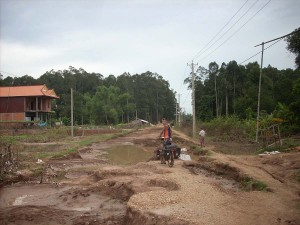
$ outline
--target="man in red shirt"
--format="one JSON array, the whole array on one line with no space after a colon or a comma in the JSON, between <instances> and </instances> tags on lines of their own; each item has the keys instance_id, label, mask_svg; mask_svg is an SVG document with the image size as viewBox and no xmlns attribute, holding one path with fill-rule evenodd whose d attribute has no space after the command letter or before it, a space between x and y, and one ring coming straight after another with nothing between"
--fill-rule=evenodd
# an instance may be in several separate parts
<instances>
[{"instance_id":1,"label":"man in red shirt","mask_svg":"<svg viewBox=\"0 0 300 225\"><path fill-rule=\"evenodd\" d=\"M167 120L166 119L162 119L162 121L164 128L160 134L159 138L160 136L160 138L163 137L164 139L164 146L169 145L171 144L172 138L172 132Z\"/></svg>"}]
</instances>

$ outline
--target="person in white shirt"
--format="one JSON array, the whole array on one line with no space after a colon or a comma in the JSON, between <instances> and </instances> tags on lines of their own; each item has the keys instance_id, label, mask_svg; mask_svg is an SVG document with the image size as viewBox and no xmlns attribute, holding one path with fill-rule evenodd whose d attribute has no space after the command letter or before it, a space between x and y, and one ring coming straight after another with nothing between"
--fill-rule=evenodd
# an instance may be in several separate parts
<instances>
[{"instance_id":1,"label":"person in white shirt","mask_svg":"<svg viewBox=\"0 0 300 225\"><path fill-rule=\"evenodd\" d=\"M206 133L203 129L202 127L199 133L200 139L200 143L201 147L205 147L205 135Z\"/></svg>"}]
</instances>

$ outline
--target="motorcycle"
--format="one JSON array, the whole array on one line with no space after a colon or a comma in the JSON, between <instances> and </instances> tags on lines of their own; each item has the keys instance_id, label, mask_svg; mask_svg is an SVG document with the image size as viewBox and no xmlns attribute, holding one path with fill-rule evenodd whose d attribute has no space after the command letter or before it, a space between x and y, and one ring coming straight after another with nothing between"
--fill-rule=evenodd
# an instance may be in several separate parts
<instances>
[{"instance_id":1,"label":"motorcycle","mask_svg":"<svg viewBox=\"0 0 300 225\"><path fill-rule=\"evenodd\" d=\"M166 164L167 161L169 167L172 167L174 164L174 159L178 159L181 153L181 148L179 148L176 144L172 143L171 144L163 146L163 149L157 149L156 154L156 158L160 160L161 162L161 164Z\"/></svg>"}]
</instances>

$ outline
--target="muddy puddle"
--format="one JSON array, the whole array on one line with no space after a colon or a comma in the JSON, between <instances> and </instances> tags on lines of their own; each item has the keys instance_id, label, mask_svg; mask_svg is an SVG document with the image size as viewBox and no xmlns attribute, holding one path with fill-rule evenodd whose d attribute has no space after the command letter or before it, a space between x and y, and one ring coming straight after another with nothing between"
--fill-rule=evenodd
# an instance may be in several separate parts
<instances>
[{"instance_id":1,"label":"muddy puddle","mask_svg":"<svg viewBox=\"0 0 300 225\"><path fill-rule=\"evenodd\" d=\"M136 146L126 145L117 145L107 149L107 156L111 164L126 165L131 165L135 164L139 162L145 162L150 159L153 155L153 152L148 151L144 150L143 149Z\"/></svg>"},{"instance_id":2,"label":"muddy puddle","mask_svg":"<svg viewBox=\"0 0 300 225\"><path fill-rule=\"evenodd\" d=\"M126 215L126 202L120 200L109 196L94 192L84 187L68 186L61 186L45 184L23 184L4 187L0 191L0 224L85 224L118 224L123 221Z\"/></svg>"},{"instance_id":3,"label":"muddy puddle","mask_svg":"<svg viewBox=\"0 0 300 225\"><path fill-rule=\"evenodd\" d=\"M0 190L0 208L8 207L13 206L45 206L52 207L63 210L84 211L84 212L91 211L97 211L100 209L106 211L117 211L121 210L125 212L126 208L124 204L120 201L116 199L113 199L107 196L101 195L92 192L84 188L80 187L76 187L64 186L60 187L56 185L43 184L27 185L17 185L9 186L5 187Z\"/></svg>"}]
</instances>

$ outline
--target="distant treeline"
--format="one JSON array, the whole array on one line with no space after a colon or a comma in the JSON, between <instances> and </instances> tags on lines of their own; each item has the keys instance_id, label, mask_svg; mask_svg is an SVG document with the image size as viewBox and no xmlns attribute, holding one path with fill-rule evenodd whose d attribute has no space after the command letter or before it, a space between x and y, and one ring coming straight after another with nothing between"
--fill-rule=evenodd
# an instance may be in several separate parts
<instances>
[{"instance_id":1,"label":"distant treeline","mask_svg":"<svg viewBox=\"0 0 300 225\"><path fill-rule=\"evenodd\" d=\"M48 71L37 79L27 75L20 77L7 77L0 81L0 86L22 86L40 84L45 84L56 92L60 99L53 101L52 109L55 110L55 119L62 119L67 125L70 120L71 108L71 100L70 91L73 87L74 97L74 119L76 124L111 124L124 123L136 118L141 118L154 123L162 119L162 116L173 120L176 109L176 105L175 92L170 87L169 83L156 73L148 72L132 75L125 73L119 76L110 75L105 78L99 73L87 73L83 68L77 69L70 66L68 70Z\"/></svg>"},{"instance_id":2,"label":"distant treeline","mask_svg":"<svg viewBox=\"0 0 300 225\"><path fill-rule=\"evenodd\" d=\"M203 67L198 67L196 75L195 87L196 115L203 121L209 121L217 117L234 115L244 119L255 119L257 114L259 77L260 75L260 65L256 62L245 65L238 65L236 61L230 61L228 64L222 63L220 67L216 62L210 63L207 69ZM280 118L280 121L300 126L300 69L291 69L279 70L269 65L267 68L263 68L262 73L261 87L260 110L261 119L269 114L274 118ZM188 78L184 81L191 86L191 80Z\"/></svg>"},{"instance_id":3,"label":"distant treeline","mask_svg":"<svg viewBox=\"0 0 300 225\"><path fill-rule=\"evenodd\" d=\"M137 117L148 120L154 123L165 117L171 120L175 118L176 108L175 92L170 88L169 83L156 73L148 72L132 75L125 73L119 76L111 75L105 78L99 73L89 73L81 68L68 67L70 69L56 71L52 70L45 73L37 79L27 75L20 77L7 77L1 80L0 86L17 86L24 85L45 84L52 89L61 97L54 102L52 107L55 112L54 118L63 118L66 124L70 118L70 88L74 89L74 108L75 120L77 124L108 124L125 123ZM234 115L242 119L256 119L260 65L256 62L245 65L238 65L234 60L220 65L215 62L210 63L207 69L201 66L197 68L195 86L196 117L202 121L209 121L217 117ZM300 70L286 69L282 71L268 65L262 72L261 102L260 106L261 116L268 115L279 118L287 123L300 125ZM184 81L191 86L190 76Z\"/></svg>"}]
</instances>

